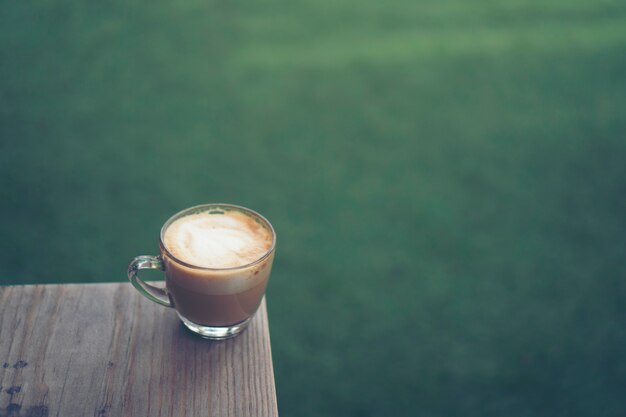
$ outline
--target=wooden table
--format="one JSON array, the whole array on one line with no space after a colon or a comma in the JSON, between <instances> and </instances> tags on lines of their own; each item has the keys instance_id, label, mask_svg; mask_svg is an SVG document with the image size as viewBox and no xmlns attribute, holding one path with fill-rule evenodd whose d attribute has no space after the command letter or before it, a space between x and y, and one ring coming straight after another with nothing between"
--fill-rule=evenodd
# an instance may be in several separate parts
<instances>
[{"instance_id":1,"label":"wooden table","mask_svg":"<svg viewBox=\"0 0 626 417\"><path fill-rule=\"evenodd\" d=\"M277 407L265 300L248 329L238 337L220 342L211 342L191 334L179 321L174 311L151 302L143 297L128 283L90 284L15 286L0 287L0 417L52 416L67 417L98 416L277 416Z\"/></svg>"}]
</instances>

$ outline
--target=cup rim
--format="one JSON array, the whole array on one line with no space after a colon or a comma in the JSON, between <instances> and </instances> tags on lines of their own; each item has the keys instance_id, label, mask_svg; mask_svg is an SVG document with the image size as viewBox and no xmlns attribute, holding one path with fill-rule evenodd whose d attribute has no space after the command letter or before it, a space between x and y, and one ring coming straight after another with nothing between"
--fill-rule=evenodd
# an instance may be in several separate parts
<instances>
[{"instance_id":1,"label":"cup rim","mask_svg":"<svg viewBox=\"0 0 626 417\"><path fill-rule=\"evenodd\" d=\"M238 205L226 203L207 203L189 207L178 212L171 216L163 225L160 232L159 239L161 250L166 253L169 258L184 266L192 269L210 271L231 271L245 269L253 266L262 262L272 254L275 248L276 242L276 233L271 223L261 214L251 209ZM262 221L272 233L272 243L269 249L259 258L249 263L242 265L233 267L221 268L204 267L191 264L180 259L173 255L163 242L164 232L174 221L193 211L201 211L212 207L224 207L237 210L251 215Z\"/></svg>"}]
</instances>

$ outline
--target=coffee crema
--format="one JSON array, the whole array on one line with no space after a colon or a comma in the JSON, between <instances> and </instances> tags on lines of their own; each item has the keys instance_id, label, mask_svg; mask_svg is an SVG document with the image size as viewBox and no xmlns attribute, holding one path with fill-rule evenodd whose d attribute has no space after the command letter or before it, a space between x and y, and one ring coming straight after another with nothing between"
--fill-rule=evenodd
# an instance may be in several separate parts
<instances>
[{"instance_id":1,"label":"coffee crema","mask_svg":"<svg viewBox=\"0 0 626 417\"><path fill-rule=\"evenodd\" d=\"M176 220L167 228L164 238L164 245L173 256L187 263L198 267L219 269L243 266L251 263L262 257L270 248L272 244L272 235L270 231L245 214L235 211L222 214L212 214L208 212L194 214Z\"/></svg>"}]
</instances>

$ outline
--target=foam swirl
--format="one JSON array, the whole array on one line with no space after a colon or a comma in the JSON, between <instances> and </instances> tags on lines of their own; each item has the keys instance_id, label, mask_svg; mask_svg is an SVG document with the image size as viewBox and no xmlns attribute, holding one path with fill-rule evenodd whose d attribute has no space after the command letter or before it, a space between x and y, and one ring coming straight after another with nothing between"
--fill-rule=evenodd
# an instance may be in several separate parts
<instances>
[{"instance_id":1,"label":"foam swirl","mask_svg":"<svg viewBox=\"0 0 626 417\"><path fill-rule=\"evenodd\" d=\"M241 266L254 262L263 256L270 249L272 242L271 232L246 215L236 211L227 211L223 214L211 214L207 212L190 215L176 220L167 229L164 236L164 243L169 252L180 260L195 266L210 268L229 268Z\"/></svg>"}]
</instances>

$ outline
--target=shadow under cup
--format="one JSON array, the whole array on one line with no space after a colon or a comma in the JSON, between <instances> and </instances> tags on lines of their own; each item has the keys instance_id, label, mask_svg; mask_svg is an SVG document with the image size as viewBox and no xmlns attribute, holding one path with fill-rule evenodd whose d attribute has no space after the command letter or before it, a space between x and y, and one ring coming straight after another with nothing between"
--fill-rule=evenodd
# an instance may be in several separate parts
<instances>
[{"instance_id":1,"label":"shadow under cup","mask_svg":"<svg viewBox=\"0 0 626 417\"><path fill-rule=\"evenodd\" d=\"M235 336L245 329L262 301L270 274L274 255L276 236L272 226L263 216L251 210L242 207L226 204L210 204L194 207L184 210L171 217L164 225L160 234L160 257L141 256L134 259L129 266L128 276L131 282L141 293L151 300L163 305L175 308L180 318L187 328L203 337L218 340ZM226 215L233 210L248 216L271 234L271 246L259 259L244 265L226 268L209 268L193 265L176 258L164 244L164 237L169 226L175 221L184 217L205 212L215 216ZM165 272L166 290L159 288L138 279L138 269L160 269Z\"/></svg>"}]
</instances>

